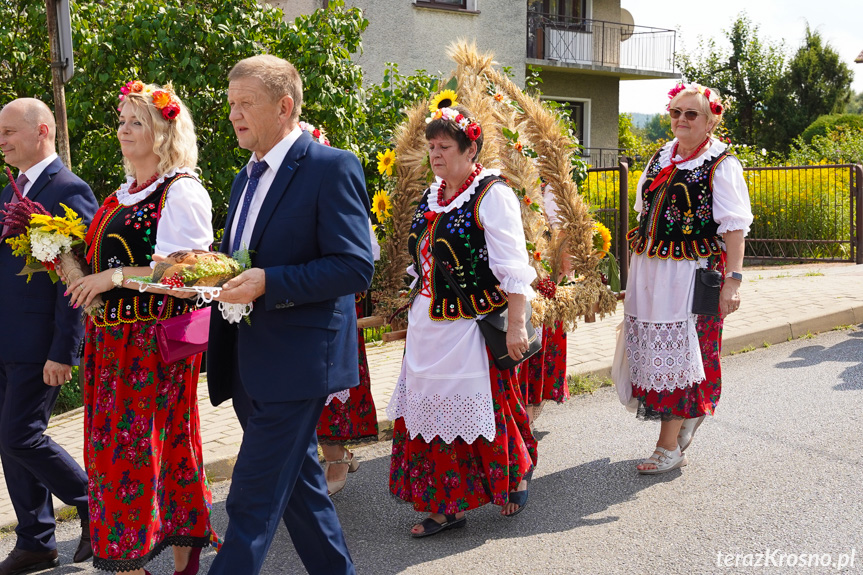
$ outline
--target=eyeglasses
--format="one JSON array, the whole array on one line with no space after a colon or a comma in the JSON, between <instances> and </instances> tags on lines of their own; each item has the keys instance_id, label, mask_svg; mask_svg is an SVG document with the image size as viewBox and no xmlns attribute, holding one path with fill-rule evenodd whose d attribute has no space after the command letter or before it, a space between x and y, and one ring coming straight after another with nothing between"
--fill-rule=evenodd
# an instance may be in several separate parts
<instances>
[{"instance_id":1,"label":"eyeglasses","mask_svg":"<svg viewBox=\"0 0 863 575\"><path fill-rule=\"evenodd\" d=\"M684 111L677 108L669 108L669 114L672 119L678 119L682 113L688 121L695 121L699 115L704 113L692 109Z\"/></svg>"}]
</instances>

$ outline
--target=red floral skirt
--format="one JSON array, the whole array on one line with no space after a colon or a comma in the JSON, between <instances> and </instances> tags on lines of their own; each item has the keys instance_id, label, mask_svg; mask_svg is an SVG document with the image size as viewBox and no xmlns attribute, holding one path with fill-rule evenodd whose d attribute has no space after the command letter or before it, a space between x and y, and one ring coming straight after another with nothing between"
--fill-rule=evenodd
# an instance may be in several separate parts
<instances>
[{"instance_id":1,"label":"red floral skirt","mask_svg":"<svg viewBox=\"0 0 863 575\"><path fill-rule=\"evenodd\" d=\"M437 436L427 443L419 434L411 440L401 417L394 422L390 477L390 492L406 502L413 503L414 509L421 512L448 514L469 510L490 503L502 506L508 502L510 492L515 491L522 478L537 462L536 442L531 433L526 412L517 388L516 377L513 370L499 371L489 359L492 398L497 432L493 442L481 436L470 445L458 437L449 445Z\"/></svg>"},{"instance_id":2,"label":"red floral skirt","mask_svg":"<svg viewBox=\"0 0 863 575\"><path fill-rule=\"evenodd\" d=\"M201 355L170 364L163 363L157 350L154 321L99 327L87 321L82 389L85 409L85 435L84 454L89 483L90 526L95 568L115 572L139 569L169 545L204 547L217 540L210 523L211 494L204 472L196 393Z\"/></svg>"},{"instance_id":3,"label":"red floral skirt","mask_svg":"<svg viewBox=\"0 0 863 575\"><path fill-rule=\"evenodd\" d=\"M633 385L633 397L639 401L637 417L641 419L654 420L688 419L713 414L721 395L721 369L720 362L722 330L724 319L718 316L704 316L698 315L696 323L696 327L705 375L705 379L688 387L669 391L645 390ZM708 259L708 268L717 269L724 275L725 269L724 252L721 257L712 257Z\"/></svg>"},{"instance_id":4,"label":"red floral skirt","mask_svg":"<svg viewBox=\"0 0 863 575\"><path fill-rule=\"evenodd\" d=\"M330 404L325 406L317 426L317 432L319 443L326 444L341 444L348 441L357 442L374 441L378 440L378 429L377 414L372 394L364 340L362 330L358 329L358 354L360 383L357 387L351 388L348 400L344 403L336 399L331 400Z\"/></svg>"},{"instance_id":5,"label":"red floral skirt","mask_svg":"<svg viewBox=\"0 0 863 575\"><path fill-rule=\"evenodd\" d=\"M563 328L562 322L557 321L552 329L543 325L542 332L542 349L523 363L519 372L519 382L521 393L527 404L532 405L538 405L544 400L552 400L558 403L566 401L570 396L566 377L567 335Z\"/></svg>"}]
</instances>

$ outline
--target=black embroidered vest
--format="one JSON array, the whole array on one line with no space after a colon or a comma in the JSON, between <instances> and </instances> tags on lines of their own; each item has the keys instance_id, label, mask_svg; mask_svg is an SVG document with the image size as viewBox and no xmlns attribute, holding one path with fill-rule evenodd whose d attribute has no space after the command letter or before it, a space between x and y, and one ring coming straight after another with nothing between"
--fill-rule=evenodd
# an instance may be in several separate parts
<instances>
[{"instance_id":1,"label":"black embroidered vest","mask_svg":"<svg viewBox=\"0 0 863 575\"><path fill-rule=\"evenodd\" d=\"M647 257L678 260L693 260L721 253L721 237L717 234L718 224L713 217L713 176L718 165L729 156L725 151L717 157L706 161L700 166L690 170L682 170L674 168L667 180L652 191L648 189L661 170L659 153L655 154L648 166L644 185L640 191L643 205L638 226L630 231L627 235L632 251L637 254L647 253Z\"/></svg>"},{"instance_id":2,"label":"black embroidered vest","mask_svg":"<svg viewBox=\"0 0 863 575\"><path fill-rule=\"evenodd\" d=\"M167 179L145 198L132 206L117 205L100 220L93 240L96 244L91 264L94 273L122 266L149 266L156 243L156 233L169 186L180 178L191 176L179 174L171 179ZM104 315L92 317L94 324L102 326L166 318L185 313L191 309L186 301L158 294L141 293L137 289L114 288L102 294L102 298L105 303ZM165 296L168 302L163 308Z\"/></svg>"},{"instance_id":3,"label":"black embroidered vest","mask_svg":"<svg viewBox=\"0 0 863 575\"><path fill-rule=\"evenodd\" d=\"M442 321L463 318L471 319L476 315L483 315L507 304L506 295L499 290L499 281L490 270L484 230L478 213L481 202L492 185L503 180L495 176L488 176L479 182L471 198L461 207L439 215L430 227L424 214L429 211L428 198L430 190L426 190L414 214L408 241L408 248L416 270L422 275L420 249L426 238L430 238L430 246L434 246L433 253L439 257L471 301L473 310L465 310L458 295L454 292L441 272L432 265L430 288L432 293L429 315L432 320ZM421 277L417 285L423 281Z\"/></svg>"}]
</instances>

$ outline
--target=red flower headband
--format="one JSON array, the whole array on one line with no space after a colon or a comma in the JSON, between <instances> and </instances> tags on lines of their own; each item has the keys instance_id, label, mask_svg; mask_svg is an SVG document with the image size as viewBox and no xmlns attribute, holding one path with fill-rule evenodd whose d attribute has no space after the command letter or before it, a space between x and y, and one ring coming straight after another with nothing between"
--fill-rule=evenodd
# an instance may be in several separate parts
<instances>
[{"instance_id":1,"label":"red flower headband","mask_svg":"<svg viewBox=\"0 0 863 575\"><path fill-rule=\"evenodd\" d=\"M181 109L179 101L170 88L156 90L153 85L145 84L139 80L132 80L120 88L121 93L119 98L122 102L129 93L138 93L150 96L155 108L159 110L166 121L174 121L180 113Z\"/></svg>"},{"instance_id":2,"label":"red flower headband","mask_svg":"<svg viewBox=\"0 0 863 575\"><path fill-rule=\"evenodd\" d=\"M696 91L707 99L711 112L715 115L721 115L724 109L718 97L712 94L710 89L696 83L692 83L688 85L685 85L681 82L679 82L668 92L669 100L673 100L680 92L689 89ZM670 106L670 101L668 106Z\"/></svg>"},{"instance_id":3,"label":"red flower headband","mask_svg":"<svg viewBox=\"0 0 863 575\"><path fill-rule=\"evenodd\" d=\"M426 124L434 120L442 119L454 122L459 129L464 132L467 137L472 141L476 141L482 133L481 126L477 123L475 119L466 117L456 110L448 107L444 107L436 109L426 120Z\"/></svg>"}]
</instances>

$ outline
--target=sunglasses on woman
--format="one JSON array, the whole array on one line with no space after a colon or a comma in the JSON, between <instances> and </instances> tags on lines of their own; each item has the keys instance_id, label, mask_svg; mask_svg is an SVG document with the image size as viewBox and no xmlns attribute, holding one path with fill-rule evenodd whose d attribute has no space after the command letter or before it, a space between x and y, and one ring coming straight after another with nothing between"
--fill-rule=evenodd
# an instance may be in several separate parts
<instances>
[{"instance_id":1,"label":"sunglasses on woman","mask_svg":"<svg viewBox=\"0 0 863 575\"><path fill-rule=\"evenodd\" d=\"M695 121L700 113L701 114L703 113L692 109L684 111L678 108L669 108L669 114L672 119L678 119L682 113L688 121Z\"/></svg>"}]
</instances>

